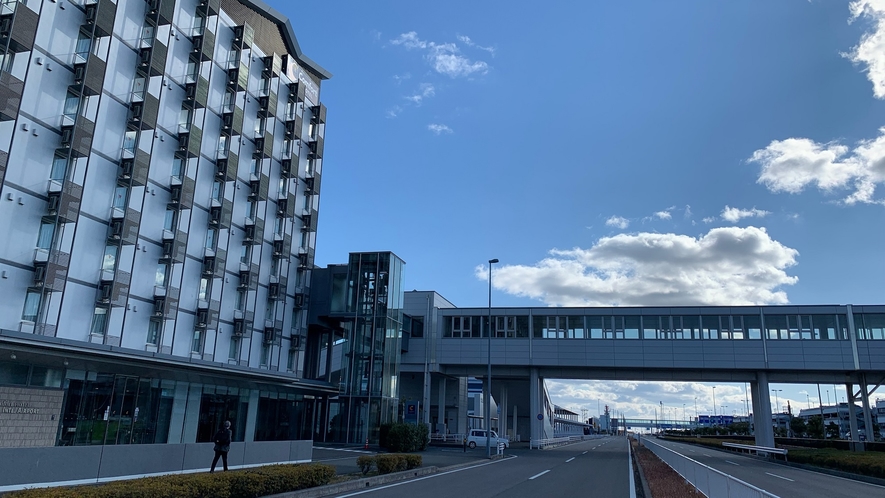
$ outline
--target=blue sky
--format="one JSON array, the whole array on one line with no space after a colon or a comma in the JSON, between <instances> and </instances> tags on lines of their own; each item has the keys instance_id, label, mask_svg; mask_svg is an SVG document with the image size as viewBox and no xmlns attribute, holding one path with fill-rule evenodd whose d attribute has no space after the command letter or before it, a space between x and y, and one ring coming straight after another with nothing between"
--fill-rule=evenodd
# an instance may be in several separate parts
<instances>
[{"instance_id":1,"label":"blue sky","mask_svg":"<svg viewBox=\"0 0 885 498\"><path fill-rule=\"evenodd\" d=\"M295 3L272 0L271 4L290 18L304 52L335 75L321 89L328 112L317 265L344 262L350 251L393 250L407 262L405 289L435 289L458 306L484 306L487 302L486 260L496 257L494 304L502 306L798 303L865 304L882 303L885 193L885 0L836 1L662 2L348 2ZM639 397L668 396L677 404L690 402L704 386L673 394L659 385L642 385L637 398L619 400L640 413L650 413L658 398L640 408ZM556 383L551 394L572 400L596 400L589 390L581 397ZM794 402L807 402L800 388L789 387Z\"/></svg>"}]
</instances>

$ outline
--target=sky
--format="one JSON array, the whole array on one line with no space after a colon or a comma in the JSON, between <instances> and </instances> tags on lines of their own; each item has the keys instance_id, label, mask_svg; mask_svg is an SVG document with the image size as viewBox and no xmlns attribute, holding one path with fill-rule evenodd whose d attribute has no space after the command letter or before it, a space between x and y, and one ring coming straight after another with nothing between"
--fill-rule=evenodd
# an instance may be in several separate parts
<instances>
[{"instance_id":1,"label":"sky","mask_svg":"<svg viewBox=\"0 0 885 498\"><path fill-rule=\"evenodd\" d=\"M328 108L316 264L345 263L348 252L391 250L406 261L404 289L435 290L461 308L488 305L487 260L497 258L492 277L494 306L575 306L795 304L877 304L883 302L885 229L885 0L828 1L814 0L563 2L480 2L334 1L305 3L268 1L290 19L303 52L334 75L322 85L321 98ZM563 406L596 410L597 398L633 416L651 416L660 403L680 407L705 398L711 414L711 385L547 381L552 398ZM814 386L771 385L794 406L806 406ZM716 398L727 400L726 414L744 405L743 385L720 385Z\"/></svg>"}]
</instances>

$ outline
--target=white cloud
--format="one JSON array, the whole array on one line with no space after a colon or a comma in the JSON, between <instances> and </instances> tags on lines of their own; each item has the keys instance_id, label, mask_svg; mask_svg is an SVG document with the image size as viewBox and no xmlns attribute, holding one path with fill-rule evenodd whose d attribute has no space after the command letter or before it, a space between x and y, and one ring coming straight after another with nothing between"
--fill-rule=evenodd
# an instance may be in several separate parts
<instances>
[{"instance_id":1,"label":"white cloud","mask_svg":"<svg viewBox=\"0 0 885 498\"><path fill-rule=\"evenodd\" d=\"M854 63L864 65L866 74L873 86L874 96L879 99L885 99L885 0L855 0L848 5L851 13L850 23L861 17L871 20L874 24L873 29L862 36L858 44L849 53L843 54Z\"/></svg>"},{"instance_id":2,"label":"white cloud","mask_svg":"<svg viewBox=\"0 0 885 498\"><path fill-rule=\"evenodd\" d=\"M712 223L716 221L716 218L714 217L706 217L702 219L703 222L707 224Z\"/></svg>"},{"instance_id":3,"label":"white cloud","mask_svg":"<svg viewBox=\"0 0 885 498\"><path fill-rule=\"evenodd\" d=\"M421 40L415 31L401 34L395 39L389 41L393 45L402 46L408 49L417 49L426 51L425 57L436 72L446 75L452 78L463 77L468 77L475 74L484 74L490 69L486 62L478 60L474 61L461 54L459 47L454 43L438 43L431 41Z\"/></svg>"},{"instance_id":4,"label":"white cloud","mask_svg":"<svg viewBox=\"0 0 885 498\"><path fill-rule=\"evenodd\" d=\"M693 215L690 205L686 205L684 211L684 218L688 219L689 218Z\"/></svg>"},{"instance_id":5,"label":"white cloud","mask_svg":"<svg viewBox=\"0 0 885 498\"><path fill-rule=\"evenodd\" d=\"M402 107L398 105L394 105L394 106L388 109L385 114L387 118L395 118L401 113L403 109Z\"/></svg>"},{"instance_id":6,"label":"white cloud","mask_svg":"<svg viewBox=\"0 0 885 498\"><path fill-rule=\"evenodd\" d=\"M706 234L697 238L685 235L652 233L622 234L601 239L590 249L550 250L550 256L534 265L503 266L496 269L493 282L496 288L514 295L533 298L554 306L722 305L779 304L788 303L787 294L779 287L794 284L799 280L784 270L796 264L797 251L772 239L763 227L723 227L712 229ZM487 270L480 267L476 272L477 278L486 279Z\"/></svg>"},{"instance_id":7,"label":"white cloud","mask_svg":"<svg viewBox=\"0 0 885 498\"><path fill-rule=\"evenodd\" d=\"M853 150L846 146L836 143L820 144L805 138L791 138L780 141L774 140L766 148L755 151L748 161L760 164L762 168L757 182L764 185L772 192L800 193L809 185L816 185L818 189L829 192L839 189L853 188L853 192L843 199L845 204L866 203L884 203L874 198L876 186L885 182L885 128L881 128L879 137L858 143Z\"/></svg>"},{"instance_id":8,"label":"white cloud","mask_svg":"<svg viewBox=\"0 0 885 498\"><path fill-rule=\"evenodd\" d=\"M392 77L398 86L402 83L402 82L411 78L411 74L407 72L400 75L393 75Z\"/></svg>"},{"instance_id":9,"label":"white cloud","mask_svg":"<svg viewBox=\"0 0 885 498\"><path fill-rule=\"evenodd\" d=\"M433 85L428 83L421 83L419 86L418 92L412 95L404 97L407 100L417 105L421 104L425 98L430 97L435 95L435 89Z\"/></svg>"},{"instance_id":10,"label":"white cloud","mask_svg":"<svg viewBox=\"0 0 885 498\"><path fill-rule=\"evenodd\" d=\"M607 219L605 223L607 226L611 226L623 229L627 228L631 222L627 219L619 216L613 216Z\"/></svg>"},{"instance_id":11,"label":"white cloud","mask_svg":"<svg viewBox=\"0 0 885 498\"><path fill-rule=\"evenodd\" d=\"M654 213L654 215L653 216L659 219L664 220L668 220L672 218L671 211L676 208L674 207L673 207L668 208L668 209Z\"/></svg>"},{"instance_id":12,"label":"white cloud","mask_svg":"<svg viewBox=\"0 0 885 498\"><path fill-rule=\"evenodd\" d=\"M759 217L759 218L767 216L772 213L768 211L756 209L755 207L751 209L740 209L731 207L726 205L721 214L721 219L734 223L736 223L744 218L753 217Z\"/></svg>"},{"instance_id":13,"label":"white cloud","mask_svg":"<svg viewBox=\"0 0 885 498\"><path fill-rule=\"evenodd\" d=\"M440 135L444 133L449 134L453 133L453 130L445 124L429 124L427 128L436 135Z\"/></svg>"},{"instance_id":14,"label":"white cloud","mask_svg":"<svg viewBox=\"0 0 885 498\"><path fill-rule=\"evenodd\" d=\"M480 46L473 42L468 36L464 35L458 35L457 39L463 43L468 46L474 47L480 50L488 51L492 56L494 56L496 49L493 47Z\"/></svg>"}]
</instances>

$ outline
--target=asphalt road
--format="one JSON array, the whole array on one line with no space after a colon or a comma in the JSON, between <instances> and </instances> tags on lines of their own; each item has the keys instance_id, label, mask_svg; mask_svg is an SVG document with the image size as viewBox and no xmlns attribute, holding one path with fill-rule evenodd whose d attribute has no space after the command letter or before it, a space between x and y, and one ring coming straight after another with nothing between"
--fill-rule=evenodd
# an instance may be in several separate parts
<instances>
[{"instance_id":1,"label":"asphalt road","mask_svg":"<svg viewBox=\"0 0 885 498\"><path fill-rule=\"evenodd\" d=\"M630 470L626 438L608 437L545 450L510 450L504 459L483 462L467 468L444 472L363 491L341 494L339 498L354 496L404 498L446 498L450 497L479 498L503 496L533 498L556 496L592 496L622 498L630 497Z\"/></svg>"},{"instance_id":2,"label":"asphalt road","mask_svg":"<svg viewBox=\"0 0 885 498\"><path fill-rule=\"evenodd\" d=\"M885 496L885 487L777 464L753 457L746 457L736 453L704 447L655 439L651 441L674 450L690 458L783 498L842 498L881 497Z\"/></svg>"}]
</instances>

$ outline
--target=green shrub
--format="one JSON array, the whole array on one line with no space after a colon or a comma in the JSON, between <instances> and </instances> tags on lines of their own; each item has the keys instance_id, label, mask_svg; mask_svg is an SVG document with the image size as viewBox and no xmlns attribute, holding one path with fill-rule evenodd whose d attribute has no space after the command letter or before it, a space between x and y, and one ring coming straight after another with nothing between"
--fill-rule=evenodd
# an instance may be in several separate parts
<instances>
[{"instance_id":1,"label":"green shrub","mask_svg":"<svg viewBox=\"0 0 885 498\"><path fill-rule=\"evenodd\" d=\"M305 464L303 465L273 465L265 467L213 474L203 473L154 477L113 482L105 484L63 488L47 488L27 490L9 493L3 496L17 498L177 498L203 497L224 498L252 498L324 485L329 483L335 475L334 467L322 464Z\"/></svg>"},{"instance_id":2,"label":"green shrub","mask_svg":"<svg viewBox=\"0 0 885 498\"><path fill-rule=\"evenodd\" d=\"M406 457L407 471L421 466L423 462L422 455L407 454L402 456Z\"/></svg>"},{"instance_id":3,"label":"green shrub","mask_svg":"<svg viewBox=\"0 0 885 498\"><path fill-rule=\"evenodd\" d=\"M429 432L427 426L423 424L410 424L399 423L390 425L386 432L386 436L380 445L392 452L404 452L421 451L425 450L429 442Z\"/></svg>"},{"instance_id":4,"label":"green shrub","mask_svg":"<svg viewBox=\"0 0 885 498\"><path fill-rule=\"evenodd\" d=\"M359 466L362 473L364 475L368 474L372 469L375 463L374 456L366 455L362 455L357 458L356 464Z\"/></svg>"},{"instance_id":5,"label":"green shrub","mask_svg":"<svg viewBox=\"0 0 885 498\"><path fill-rule=\"evenodd\" d=\"M375 461L379 474L387 474L406 470L407 466L406 461L403 455L395 454L382 454L375 457Z\"/></svg>"}]
</instances>

